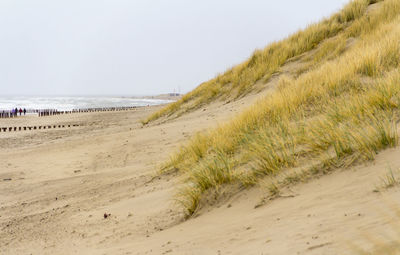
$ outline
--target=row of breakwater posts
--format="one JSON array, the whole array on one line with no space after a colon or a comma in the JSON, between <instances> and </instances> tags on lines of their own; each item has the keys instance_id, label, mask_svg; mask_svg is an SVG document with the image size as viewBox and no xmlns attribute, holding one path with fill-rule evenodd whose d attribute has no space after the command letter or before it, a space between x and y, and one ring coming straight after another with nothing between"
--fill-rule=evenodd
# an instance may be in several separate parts
<instances>
[{"instance_id":1,"label":"row of breakwater posts","mask_svg":"<svg viewBox=\"0 0 400 255\"><path fill-rule=\"evenodd\" d=\"M40 117L49 116L80 113L98 112L117 111L125 111L132 110L138 108L138 106L130 106L126 107L117 107L95 108L74 109L70 111L60 111L56 109L27 109L26 112L28 114L36 114ZM18 112L6 110L2 110L1 112L0 110L0 118L14 118L22 115L18 115Z\"/></svg>"},{"instance_id":2,"label":"row of breakwater posts","mask_svg":"<svg viewBox=\"0 0 400 255\"><path fill-rule=\"evenodd\" d=\"M117 111L126 111L138 108L138 106L131 106L129 107L116 107L96 108L88 108L78 109L74 109L70 111L60 111L51 109L49 110L40 110L38 111L38 115L39 117L46 116L60 115L67 114L81 113L98 112Z\"/></svg>"},{"instance_id":3,"label":"row of breakwater posts","mask_svg":"<svg viewBox=\"0 0 400 255\"><path fill-rule=\"evenodd\" d=\"M44 130L48 129L65 128L78 127L81 125L77 124L71 124L65 125L65 124L63 125L48 125L32 126L14 127L0 127L0 132L14 132L19 131L36 130Z\"/></svg>"}]
</instances>

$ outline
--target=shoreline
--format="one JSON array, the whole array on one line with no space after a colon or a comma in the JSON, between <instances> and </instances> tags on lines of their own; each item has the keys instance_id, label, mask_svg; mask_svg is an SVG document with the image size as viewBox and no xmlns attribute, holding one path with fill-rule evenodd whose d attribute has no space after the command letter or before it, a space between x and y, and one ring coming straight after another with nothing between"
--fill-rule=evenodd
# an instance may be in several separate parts
<instances>
[{"instance_id":1,"label":"shoreline","mask_svg":"<svg viewBox=\"0 0 400 255\"><path fill-rule=\"evenodd\" d=\"M92 109L92 110L99 109L127 108L136 107L159 105L167 104L176 101L179 97L164 95L158 96L136 97L119 96L119 97L108 96L96 97L95 96L85 97L70 97L66 96L60 97L14 97L0 97L0 112L5 112L3 113L11 112L15 109L25 109L29 111L60 111L58 112L67 111L76 111Z\"/></svg>"}]
</instances>

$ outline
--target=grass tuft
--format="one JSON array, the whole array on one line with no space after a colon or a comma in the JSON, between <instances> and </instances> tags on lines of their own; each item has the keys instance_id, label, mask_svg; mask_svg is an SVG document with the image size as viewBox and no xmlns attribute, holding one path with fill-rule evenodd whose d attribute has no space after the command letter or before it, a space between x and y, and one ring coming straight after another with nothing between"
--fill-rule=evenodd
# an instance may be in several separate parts
<instances>
[{"instance_id":1,"label":"grass tuft","mask_svg":"<svg viewBox=\"0 0 400 255\"><path fill-rule=\"evenodd\" d=\"M400 185L400 176L399 178L400 169L398 169L394 171L389 167L388 171L387 172L384 176L380 178L380 184L375 187L374 192L380 192L394 187Z\"/></svg>"}]
</instances>

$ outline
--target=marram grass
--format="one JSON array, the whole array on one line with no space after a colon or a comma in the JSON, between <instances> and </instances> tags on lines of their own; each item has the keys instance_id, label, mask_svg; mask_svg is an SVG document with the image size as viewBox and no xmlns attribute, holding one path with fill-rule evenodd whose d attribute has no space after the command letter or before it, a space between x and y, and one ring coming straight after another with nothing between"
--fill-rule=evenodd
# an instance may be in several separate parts
<instances>
[{"instance_id":1,"label":"marram grass","mask_svg":"<svg viewBox=\"0 0 400 255\"><path fill-rule=\"evenodd\" d=\"M255 184L265 176L273 176L296 167L309 167L312 172L318 173L349 165L355 162L373 160L380 150L398 145L397 125L400 103L400 0L383 0L374 11L367 11L370 4L377 1L358 0L350 3L339 13L284 40L255 53L249 60L204 84L178 101L152 116L148 120L188 110L196 105L206 103L215 98L224 96L232 90L240 94L227 96L234 97L240 96L251 90L254 83L276 71L291 57L313 50L308 60L313 62L311 67L297 77L282 77L276 90L258 102L231 121L205 133L196 135L190 142L175 153L163 167L163 171L179 170L185 177L185 185L179 190L177 199L191 216L201 205L204 194L214 192L217 196L221 191L221 187L231 184L246 186ZM350 47L346 43L351 36L353 42Z\"/></svg>"},{"instance_id":2,"label":"marram grass","mask_svg":"<svg viewBox=\"0 0 400 255\"><path fill-rule=\"evenodd\" d=\"M386 12L380 16L367 17L365 13L369 5L381 1L373 0L355 0L346 6L341 12L308 27L296 33L281 41L272 43L265 48L260 50L256 50L250 58L244 62L232 68L210 80L201 84L195 89L185 95L178 101L168 105L142 121L143 125L162 117L179 116L184 113L200 107L219 98L238 98L245 95L254 89L255 85L258 81L266 81L284 65L286 61L292 58L314 49L322 43L325 44L315 56L316 63L322 59L329 59L341 53L345 47L345 40L351 37L355 37L364 32L368 32L373 29L384 20L390 19L397 15L396 9L392 9L388 6ZM343 36L330 42L324 42L329 38L333 38L339 34Z\"/></svg>"}]
</instances>

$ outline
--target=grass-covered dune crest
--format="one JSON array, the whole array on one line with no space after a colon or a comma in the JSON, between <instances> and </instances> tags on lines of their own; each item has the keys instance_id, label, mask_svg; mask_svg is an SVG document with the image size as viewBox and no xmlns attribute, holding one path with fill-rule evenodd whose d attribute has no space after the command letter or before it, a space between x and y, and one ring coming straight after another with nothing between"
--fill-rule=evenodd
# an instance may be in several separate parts
<instances>
[{"instance_id":1,"label":"grass-covered dune crest","mask_svg":"<svg viewBox=\"0 0 400 255\"><path fill-rule=\"evenodd\" d=\"M400 1L396 0L375 1L365 0L356 0L347 5L341 12L286 39L257 52L246 62L200 86L177 102L168 106L149 118L149 121L158 117L184 111L186 102L196 100L194 105L200 105L219 97L239 97L250 91L255 82L261 79L266 79L289 59L312 50L312 54L302 57L308 59L302 72L292 77L280 77L277 88L271 93L231 121L207 132L196 135L190 142L177 151L163 167L163 171L178 171L182 173L186 182L178 192L177 199L183 206L189 215L193 214L203 202L206 194L219 194L222 187L228 185L246 187L258 183L266 176L276 176L282 172L287 176L277 184L272 182L269 190L272 196L277 193L280 185L285 185L359 162L373 160L378 152L384 149L398 145L398 133L397 124L399 115L400 99ZM240 94L231 95L228 91L235 91ZM353 43L349 47L350 38Z\"/></svg>"},{"instance_id":2,"label":"grass-covered dune crest","mask_svg":"<svg viewBox=\"0 0 400 255\"><path fill-rule=\"evenodd\" d=\"M206 104L219 99L236 99L242 97L255 90L258 82L265 83L289 60L302 54L321 46L318 52L312 59L315 65L340 53L345 49L345 42L347 38L358 37L362 32L366 32L379 22L373 20L366 24L366 12L369 6L380 1L378 0L355 0L343 8L343 10L320 22L313 24L281 41L272 43L263 49L255 51L249 59L210 80L199 85L197 88L183 96L180 100L165 107L141 122L145 124L163 117L178 116L198 108ZM339 34L342 35L330 41L326 39L335 37Z\"/></svg>"}]
</instances>

